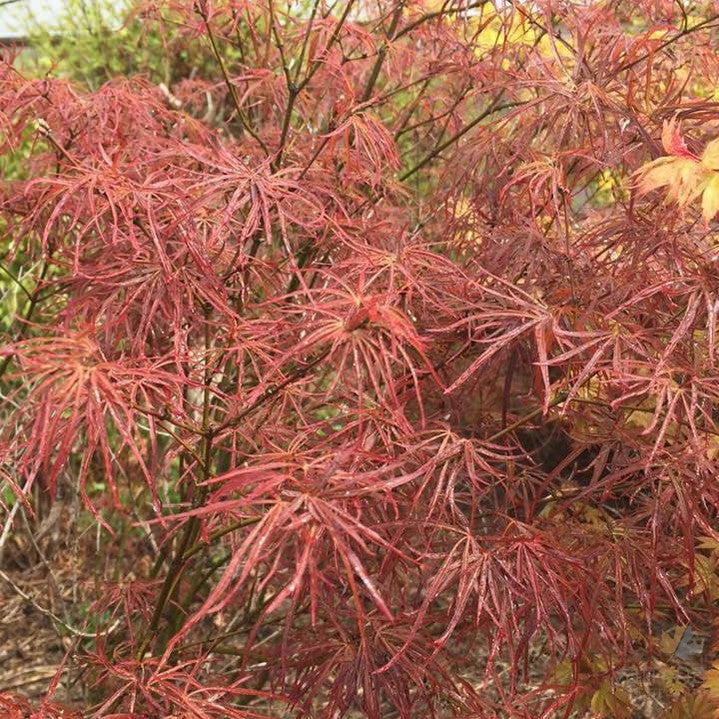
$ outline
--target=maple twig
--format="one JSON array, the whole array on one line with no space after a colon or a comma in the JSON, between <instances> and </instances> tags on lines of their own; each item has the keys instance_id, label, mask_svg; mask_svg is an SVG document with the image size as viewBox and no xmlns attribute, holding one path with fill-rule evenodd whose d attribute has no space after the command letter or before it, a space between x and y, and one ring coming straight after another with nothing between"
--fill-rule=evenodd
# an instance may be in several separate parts
<instances>
[{"instance_id":1,"label":"maple twig","mask_svg":"<svg viewBox=\"0 0 719 719\"><path fill-rule=\"evenodd\" d=\"M16 343L24 338L28 328L30 325L30 321L35 310L40 301L40 293L42 288L42 284L49 270L49 258L43 262L36 286L30 297L29 303L24 315L21 327L13 341ZM15 354L9 353L0 364L0 378L5 374Z\"/></svg>"},{"instance_id":2,"label":"maple twig","mask_svg":"<svg viewBox=\"0 0 719 719\"><path fill-rule=\"evenodd\" d=\"M714 14L708 18L691 26L683 28L680 32L665 41L661 43L654 49L645 53L634 60L620 66L616 71L618 73L628 70L643 62L653 55L657 52L663 50L683 38L697 31L711 26L714 21L719 20L719 14Z\"/></svg>"},{"instance_id":3,"label":"maple twig","mask_svg":"<svg viewBox=\"0 0 719 719\"><path fill-rule=\"evenodd\" d=\"M234 83L230 77L224 60L218 48L214 33L211 27L206 13L201 7L201 3L197 3L196 8L202 19L204 24L213 55L214 56L229 92L234 106L236 114L242 126L245 130L260 146L267 157L270 153L268 148L262 139L254 130L245 115Z\"/></svg>"},{"instance_id":4,"label":"maple twig","mask_svg":"<svg viewBox=\"0 0 719 719\"><path fill-rule=\"evenodd\" d=\"M501 90L495 97L487 108L459 130L450 138L436 147L426 156L411 168L400 175L398 179L402 182L408 179L432 161L445 150L457 142L468 132L493 113L498 110L501 100L505 94L505 90Z\"/></svg>"},{"instance_id":5,"label":"maple twig","mask_svg":"<svg viewBox=\"0 0 719 719\"><path fill-rule=\"evenodd\" d=\"M406 0L400 0L395 9L384 41L377 51L377 58L372 68L366 85L360 99L360 103L364 103L368 101L372 95L373 89L379 77L380 72L385 60L389 48L389 44L395 40L395 34L403 12Z\"/></svg>"},{"instance_id":6,"label":"maple twig","mask_svg":"<svg viewBox=\"0 0 719 719\"><path fill-rule=\"evenodd\" d=\"M95 638L98 632L89 632L81 630L68 623L53 612L41 605L12 580L12 578L2 570L0 570L0 577L12 588L14 592L39 612L67 630L70 633L78 637L85 638ZM120 620L116 620L105 632L106 636L115 631L120 624Z\"/></svg>"},{"instance_id":7,"label":"maple twig","mask_svg":"<svg viewBox=\"0 0 719 719\"><path fill-rule=\"evenodd\" d=\"M247 416L258 408L267 401L275 396L284 389L295 382L303 378L307 373L321 362L330 352L332 348L327 348L314 357L299 366L294 370L282 381L272 385L262 392L251 404L236 415L214 427L210 428L210 432L214 435L218 435L228 429L238 425Z\"/></svg>"}]
</instances>

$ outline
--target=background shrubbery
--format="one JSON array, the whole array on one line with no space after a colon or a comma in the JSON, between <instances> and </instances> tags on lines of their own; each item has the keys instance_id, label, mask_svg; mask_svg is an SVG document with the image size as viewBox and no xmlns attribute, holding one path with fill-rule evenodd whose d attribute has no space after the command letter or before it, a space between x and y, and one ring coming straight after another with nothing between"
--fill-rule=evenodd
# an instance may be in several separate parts
<instances>
[{"instance_id":1,"label":"background shrubbery","mask_svg":"<svg viewBox=\"0 0 719 719\"><path fill-rule=\"evenodd\" d=\"M712 2L470 2L466 0L197 0L136 4L121 16L77 2L65 33L37 29L33 50L0 66L3 256L0 583L3 601L0 709L10 716L158 717L716 717L719 574L716 329L719 300L716 239L719 17Z\"/></svg>"}]
</instances>

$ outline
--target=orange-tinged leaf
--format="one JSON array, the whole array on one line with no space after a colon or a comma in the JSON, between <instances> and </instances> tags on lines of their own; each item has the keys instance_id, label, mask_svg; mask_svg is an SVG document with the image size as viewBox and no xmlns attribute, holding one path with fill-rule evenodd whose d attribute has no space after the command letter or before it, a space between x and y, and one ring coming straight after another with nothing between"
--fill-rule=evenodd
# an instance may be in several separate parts
<instances>
[{"instance_id":1,"label":"orange-tinged leaf","mask_svg":"<svg viewBox=\"0 0 719 719\"><path fill-rule=\"evenodd\" d=\"M703 216L706 223L709 223L719 211L719 173L714 173L714 176L709 181L704 190L702 197L702 204Z\"/></svg>"},{"instance_id":2,"label":"orange-tinged leaf","mask_svg":"<svg viewBox=\"0 0 719 719\"><path fill-rule=\"evenodd\" d=\"M712 700L705 691L699 691L690 696L682 696L672 705L670 709L661 715L661 719L716 719L717 715L716 711L717 709L715 701Z\"/></svg>"},{"instance_id":3,"label":"orange-tinged leaf","mask_svg":"<svg viewBox=\"0 0 719 719\"><path fill-rule=\"evenodd\" d=\"M711 699L715 700L719 700L719 662L714 662L713 667L706 672L702 687L706 689Z\"/></svg>"},{"instance_id":4,"label":"orange-tinged leaf","mask_svg":"<svg viewBox=\"0 0 719 719\"><path fill-rule=\"evenodd\" d=\"M708 143L702 154L701 161L706 169L711 170L719 170L719 138Z\"/></svg>"},{"instance_id":5,"label":"orange-tinged leaf","mask_svg":"<svg viewBox=\"0 0 719 719\"><path fill-rule=\"evenodd\" d=\"M688 148L681 135L678 123L674 120L665 123L662 135L662 143L668 155L659 158L647 164L636 172L638 190L642 194L661 187L667 187L667 201L676 203L680 208L684 208L701 195L704 221L708 223L719 211L719 175L715 175L719 167L719 139L709 142L700 158L693 154Z\"/></svg>"},{"instance_id":6,"label":"orange-tinged leaf","mask_svg":"<svg viewBox=\"0 0 719 719\"><path fill-rule=\"evenodd\" d=\"M649 163L640 169L638 173L639 181L638 186L640 193L644 194L654 189L671 184L673 182L677 172L676 167L676 158L670 157L662 157Z\"/></svg>"},{"instance_id":7,"label":"orange-tinged leaf","mask_svg":"<svg viewBox=\"0 0 719 719\"><path fill-rule=\"evenodd\" d=\"M706 172L701 164L691 159L676 157L661 157L640 169L638 187L641 194L664 186L668 187L667 199L676 202L680 207L684 207L699 196L706 185Z\"/></svg>"}]
</instances>

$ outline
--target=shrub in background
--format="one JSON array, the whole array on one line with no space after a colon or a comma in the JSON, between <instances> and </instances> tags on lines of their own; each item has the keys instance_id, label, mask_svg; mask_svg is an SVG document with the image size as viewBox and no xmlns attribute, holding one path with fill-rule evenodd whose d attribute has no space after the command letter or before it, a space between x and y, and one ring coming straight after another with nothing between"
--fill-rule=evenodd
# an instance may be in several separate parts
<instances>
[{"instance_id":1,"label":"shrub in background","mask_svg":"<svg viewBox=\"0 0 719 719\"><path fill-rule=\"evenodd\" d=\"M175 27L170 26L166 32L158 33L157 27L143 22L142 7L125 0L65 0L54 22L41 21L31 7L27 19L29 49L20 57L20 65L33 75L50 74L63 77L87 89L96 90L104 83L118 76L143 75L155 84L173 85L180 80L200 74L217 76L218 71L212 55ZM225 55L232 59L234 50L226 47Z\"/></svg>"},{"instance_id":2,"label":"shrub in background","mask_svg":"<svg viewBox=\"0 0 719 719\"><path fill-rule=\"evenodd\" d=\"M142 70L144 77L104 79L105 67L88 77L71 61L65 74L86 81L89 90L50 76L32 80L4 61L0 94L3 159L19 177L3 186L4 269L17 289L1 363L4 536L39 525L55 505L73 506L66 550L83 580L64 616L47 615L71 639L69 652L38 712L56 717L58 692L86 717L552 717L580 713L629 717L631 697L619 682L660 652L659 629L672 620L711 629L717 596L717 306L713 148L718 17L712 3L640 2L540 3L401 0L281 3L270 0L166 1L135 7L130 34L111 37L124 50L137 39L142 64L120 53L106 72ZM711 672L705 694L681 695L666 716L713 716ZM168 73L181 46L192 67ZM26 591L5 571L3 591ZM4 696L11 711L27 711L22 700Z\"/></svg>"}]
</instances>

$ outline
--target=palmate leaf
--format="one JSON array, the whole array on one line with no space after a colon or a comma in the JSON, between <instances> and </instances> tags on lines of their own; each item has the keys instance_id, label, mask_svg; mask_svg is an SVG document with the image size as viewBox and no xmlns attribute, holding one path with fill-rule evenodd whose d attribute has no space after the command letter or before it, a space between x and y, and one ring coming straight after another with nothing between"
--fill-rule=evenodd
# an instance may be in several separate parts
<instances>
[{"instance_id":1,"label":"palmate leaf","mask_svg":"<svg viewBox=\"0 0 719 719\"><path fill-rule=\"evenodd\" d=\"M681 135L678 123L672 120L665 123L662 136L664 148L669 154L645 165L637 173L637 185L641 194L658 188L667 187L667 199L682 208L686 208L701 195L704 221L708 224L719 211L719 163L717 159L719 152L719 140L709 142L700 158L689 151Z\"/></svg>"},{"instance_id":2,"label":"palmate leaf","mask_svg":"<svg viewBox=\"0 0 719 719\"><path fill-rule=\"evenodd\" d=\"M18 695L5 692L0 692L0 709L7 719L24 719L29 716L37 717L39 719L81 719L81 713L73 710L68 707L56 702L43 702L38 706L34 706L23 697Z\"/></svg>"},{"instance_id":3,"label":"palmate leaf","mask_svg":"<svg viewBox=\"0 0 719 719\"><path fill-rule=\"evenodd\" d=\"M103 681L116 681L119 687L97 710L94 716L134 719L136 712L112 713L112 707L121 702L128 702L130 707L141 703L149 707L154 714L163 719L181 718L216 719L227 717L234 719L274 719L273 715L232 706L239 699L259 698L283 701L282 697L271 693L253 690L245 686L248 677L242 676L228 682L219 677L214 677L208 682L198 682L196 678L196 662L187 661L175 666L169 667L156 660L114 662L102 650L93 657L102 670Z\"/></svg>"},{"instance_id":4,"label":"palmate leaf","mask_svg":"<svg viewBox=\"0 0 719 719\"><path fill-rule=\"evenodd\" d=\"M702 194L708 180L705 172L697 160L680 157L662 157L647 165L642 168L639 175L639 191L645 193L660 187L668 187L668 199L682 207L686 207Z\"/></svg>"},{"instance_id":5,"label":"palmate leaf","mask_svg":"<svg viewBox=\"0 0 719 719\"><path fill-rule=\"evenodd\" d=\"M18 343L8 348L29 385L17 388L16 395L23 403L25 422L10 441L20 469L30 483L40 474L47 490L53 495L60 473L66 468L78 442L84 443L83 460L80 466L79 483L85 501L92 506L86 492L86 483L91 461L96 454L102 463L115 505L119 506L115 475L116 455L124 448L128 448L144 478L155 494L156 488L143 453L144 439L138 434L136 404L162 406L169 404L180 390L181 384L173 373L166 371L164 361L138 366L123 360L108 360L99 344L86 329L60 336L38 337ZM119 435L119 446L111 436L111 428ZM157 431L152 421L148 426L150 433Z\"/></svg>"},{"instance_id":6,"label":"palmate leaf","mask_svg":"<svg viewBox=\"0 0 719 719\"><path fill-rule=\"evenodd\" d=\"M402 308L403 295L394 289L384 292L368 291L366 274L359 278L359 286L337 275L321 272L325 287L309 296L311 303L299 309L287 308L293 316L303 316L302 338L288 352L288 356L279 360L278 369L298 352L311 357L324 350L325 362L334 368L326 393L328 397L341 385L351 389L361 406L370 401L398 413L406 402L406 385L408 381L421 408L425 383L420 381L420 377L428 376L435 384L441 386L442 381L434 369L429 353L431 346L429 337L421 334L414 319ZM286 324L293 334L297 325Z\"/></svg>"},{"instance_id":7,"label":"palmate leaf","mask_svg":"<svg viewBox=\"0 0 719 719\"><path fill-rule=\"evenodd\" d=\"M462 706L468 713L474 710L476 716L491 716L489 700L463 682L453 681L440 659L433 655L433 648L420 640L416 641L408 652L400 652L410 629L408 620L398 620L389 625L378 613L367 612L364 630L360 634L347 613L339 608L332 622L318 624L313 630L313 640L299 643L297 635L288 636L288 644L294 651L288 658L288 667L296 671L296 680L288 686L288 694L300 708L310 710L320 678L328 682L329 696L325 705L327 712L346 712L354 704L358 704L365 715L373 719L380 719L383 710L376 700L377 696L386 696L390 706L407 715L415 713L433 717L442 715L437 697L440 692L449 692L458 706ZM387 658L395 654L400 658L389 668L380 668Z\"/></svg>"},{"instance_id":8,"label":"palmate leaf","mask_svg":"<svg viewBox=\"0 0 719 719\"><path fill-rule=\"evenodd\" d=\"M263 609L262 616L273 613L288 599L294 600L309 591L313 618L317 616L320 597L315 593L319 587L348 582L352 586L356 601L360 601L360 586L386 620L393 621L392 613L365 564L368 560L374 566L380 549L404 561L411 561L388 538L387 517L361 516L361 502L370 494L359 486L354 490L342 487L342 475L336 476L333 462L327 467L318 464L310 475L290 462L280 461L237 470L211 480L210 485L216 488L204 508L175 516L179 520L192 516L215 522L219 519L256 517L239 545L235 548L225 571L194 616L186 622L183 632L173 639L173 644L208 614L223 610L234 603L260 566L268 566L265 583L280 581L272 598ZM288 574L284 565L271 562L274 557L294 557L292 572ZM227 499L239 490L243 490L241 499ZM373 471L368 478L378 479L378 473ZM383 492L381 485L373 492Z\"/></svg>"}]
</instances>

